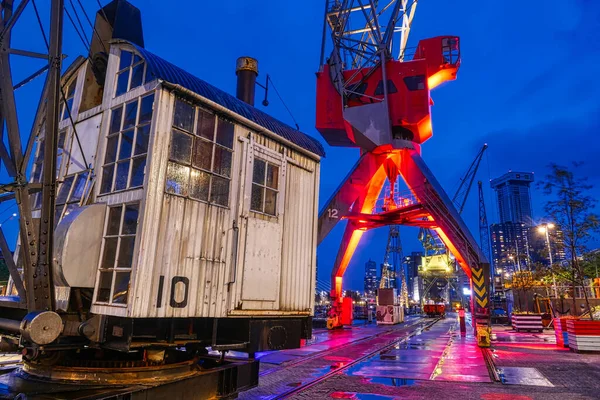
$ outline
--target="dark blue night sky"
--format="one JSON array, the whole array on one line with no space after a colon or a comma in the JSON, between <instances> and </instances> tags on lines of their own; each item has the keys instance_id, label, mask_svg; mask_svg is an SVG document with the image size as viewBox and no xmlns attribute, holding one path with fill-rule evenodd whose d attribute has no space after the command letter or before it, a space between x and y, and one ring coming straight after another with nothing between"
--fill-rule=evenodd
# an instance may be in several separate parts
<instances>
[{"instance_id":1,"label":"dark blue night sky","mask_svg":"<svg viewBox=\"0 0 600 400\"><path fill-rule=\"evenodd\" d=\"M600 2L592 0L532 0L515 3L468 0L460 1L419 1L408 45L413 47L419 39L440 35L457 35L461 37L462 64L457 81L446 83L432 92L434 136L423 147L423 157L448 193L453 193L459 180L484 142L490 145L477 178L485 182L486 203L490 224L497 220L497 212L487 181L511 169L535 172L537 180L543 177L549 162L568 164L573 161L584 161L581 171L596 187L593 194L600 198L600 79ZM324 0L289 1L275 0L185 1L168 2L131 0L142 12L146 46L151 51L230 93L235 93L235 60L243 54L259 59L259 81L263 82L268 72L304 132L322 140L327 152L321 171L321 204L328 198L358 157L357 150L328 147L315 130L315 74L319 61ZM382 262L387 234L387 228L365 234L347 273L346 287L362 290L364 265L369 258ZM28 9L14 34L13 47L41 51L45 50L32 11ZM42 81L38 80L17 91L23 135L28 133ZM318 248L319 281L327 282L343 229L340 225ZM66 19L64 52L69 55L66 66L86 50ZM474 235L478 238L477 195L475 186L463 215ZM293 122L275 95L270 93L270 106L260 108L293 126ZM415 230L401 228L405 253L420 249ZM16 60L23 72L12 79L16 82L41 66L44 61ZM534 188L532 192L535 218L543 218L543 195ZM16 221L8 221L9 240L16 238ZM0 205L0 223L13 212ZM86 0L88 13L95 14L97 3ZM8 180L2 170L1 181ZM38 2L44 13L44 2Z\"/></svg>"}]
</instances>

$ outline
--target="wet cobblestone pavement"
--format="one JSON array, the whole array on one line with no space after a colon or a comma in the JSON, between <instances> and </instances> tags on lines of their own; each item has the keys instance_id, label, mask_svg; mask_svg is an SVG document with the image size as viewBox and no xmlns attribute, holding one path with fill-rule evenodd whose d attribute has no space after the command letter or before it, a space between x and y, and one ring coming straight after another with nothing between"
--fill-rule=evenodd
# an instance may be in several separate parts
<instances>
[{"instance_id":1,"label":"wet cobblestone pavement","mask_svg":"<svg viewBox=\"0 0 600 400\"><path fill-rule=\"evenodd\" d=\"M371 348L400 340L416 327L398 325L374 338L369 338L375 331L391 327L368 327L354 328L355 333L339 332L339 343L321 337L319 351L309 350L310 346L287 354L300 357L274 364L278 359L272 352L261 367L261 371L273 370L265 376L261 376L259 388L240 394L241 399L274 399L294 388L316 380L312 385L297 393L292 393L286 398L299 399L346 399L369 400L408 399L480 399L484 400L575 399L600 399L600 354L577 354L556 346L552 329L540 334L514 332L510 327L493 327L496 335L490 354L500 381L495 381L469 327L465 336L459 335L456 319L452 315L433 326L370 356L348 368L342 367L359 354L368 354ZM305 363L301 361L302 354L314 358ZM320 381L318 377L326 374L328 378ZM281 376L276 372L282 367ZM298 367L293 366L294 362L299 363Z\"/></svg>"}]
</instances>

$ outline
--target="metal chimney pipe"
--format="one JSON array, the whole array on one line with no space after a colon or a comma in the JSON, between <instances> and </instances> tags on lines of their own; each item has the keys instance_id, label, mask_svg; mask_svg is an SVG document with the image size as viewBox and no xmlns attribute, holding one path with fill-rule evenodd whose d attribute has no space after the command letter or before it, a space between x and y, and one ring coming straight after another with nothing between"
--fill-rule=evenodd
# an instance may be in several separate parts
<instances>
[{"instance_id":1,"label":"metal chimney pipe","mask_svg":"<svg viewBox=\"0 0 600 400\"><path fill-rule=\"evenodd\" d=\"M237 87L236 92L236 97L254 107L255 88L258 73L258 62L256 59L249 57L239 57L236 62Z\"/></svg>"}]
</instances>

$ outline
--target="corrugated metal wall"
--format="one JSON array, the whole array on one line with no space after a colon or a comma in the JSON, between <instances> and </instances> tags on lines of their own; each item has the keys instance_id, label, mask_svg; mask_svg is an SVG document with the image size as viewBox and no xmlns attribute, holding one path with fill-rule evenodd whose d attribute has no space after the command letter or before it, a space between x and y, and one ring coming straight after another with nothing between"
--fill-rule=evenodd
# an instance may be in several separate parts
<instances>
[{"instance_id":1,"label":"corrugated metal wall","mask_svg":"<svg viewBox=\"0 0 600 400\"><path fill-rule=\"evenodd\" d=\"M313 243L315 233L313 223L307 223L315 213L314 178L314 173L289 163L287 167L285 210L283 225L283 246L281 270L280 303L280 309L288 311L293 310L309 310L312 306L312 300L315 291L311 289L313 282L315 249Z\"/></svg>"},{"instance_id":2,"label":"corrugated metal wall","mask_svg":"<svg viewBox=\"0 0 600 400\"><path fill-rule=\"evenodd\" d=\"M159 115L156 132L152 140L152 152L149 168L143 226L144 233L139 245L140 255L132 288L134 293L129 306L129 315L135 317L225 317L229 315L280 315L281 311L309 315L313 305L315 260L318 171L318 162L244 127L236 126L230 190L230 208L225 208L164 193L174 95L164 90L154 108ZM278 240L266 241L269 246L281 257L267 269L277 269L273 286L277 299L269 305L267 301L243 299L243 285L260 284L265 272L263 268L245 268L246 244L254 242L246 235L261 235L256 230L248 229L248 220L255 218L249 210L252 174L251 162L254 144L279 153L287 169L292 168L290 178L286 174L280 185L285 206L275 222ZM179 276L188 280L187 305L173 308L170 303L172 297L179 301L185 298L185 284L176 282ZM238 234L237 265L232 262L234 234ZM240 228L237 233L233 228L234 220ZM257 218L255 223L264 222ZM161 275L163 283L160 291Z\"/></svg>"}]
</instances>

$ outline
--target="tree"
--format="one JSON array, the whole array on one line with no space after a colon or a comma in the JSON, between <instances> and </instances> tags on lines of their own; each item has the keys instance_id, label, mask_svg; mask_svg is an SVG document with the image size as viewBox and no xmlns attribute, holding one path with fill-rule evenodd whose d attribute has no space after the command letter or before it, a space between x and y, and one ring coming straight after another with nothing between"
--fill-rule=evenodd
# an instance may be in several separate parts
<instances>
[{"instance_id":1,"label":"tree","mask_svg":"<svg viewBox=\"0 0 600 400\"><path fill-rule=\"evenodd\" d=\"M586 277L583 264L578 257L586 252L588 242L592 235L600 230L600 217L591 211L595 207L597 200L591 197L588 193L592 186L587 183L587 178L577 177L574 172L565 167L552 163L549 167L551 171L538 185L543 189L544 194L551 197L546 203L544 209L548 216L563 234L563 244L567 259L567 265L564 277L569 279L573 286L573 314L577 312L575 293L575 286L584 286ZM587 291L583 289L587 310L590 311L590 306ZM581 163L574 163L572 168L576 169L581 166Z\"/></svg>"},{"instance_id":2,"label":"tree","mask_svg":"<svg viewBox=\"0 0 600 400\"><path fill-rule=\"evenodd\" d=\"M0 282L7 282L9 279L9 272L7 267L6 262L3 258L0 258Z\"/></svg>"}]
</instances>

